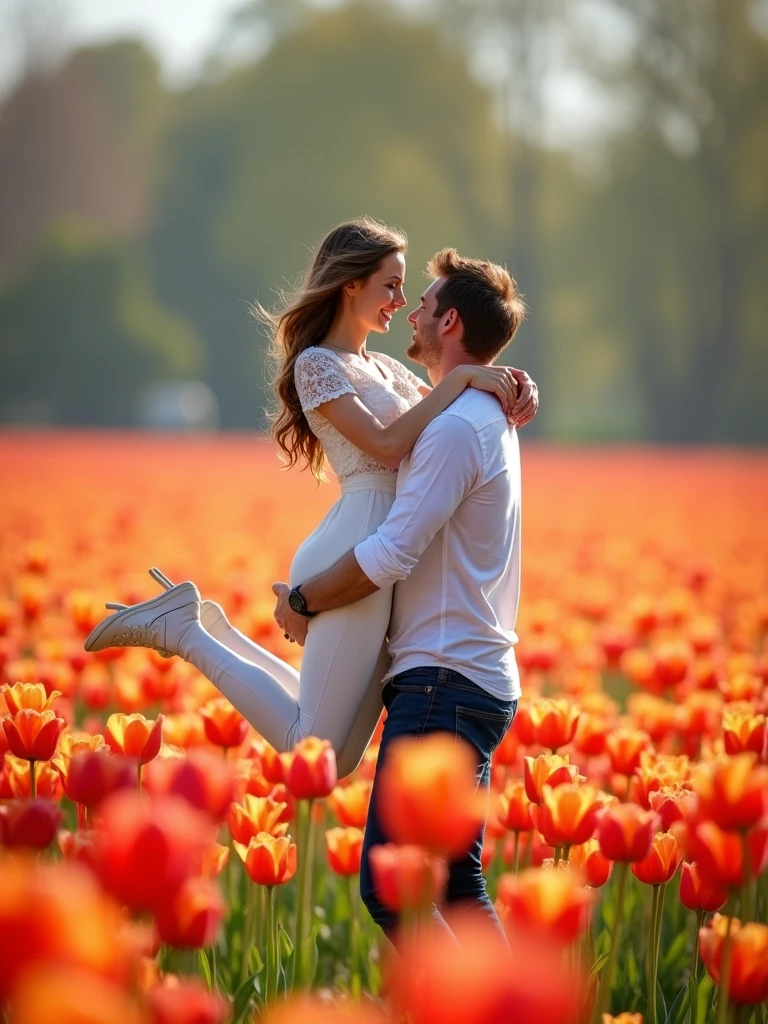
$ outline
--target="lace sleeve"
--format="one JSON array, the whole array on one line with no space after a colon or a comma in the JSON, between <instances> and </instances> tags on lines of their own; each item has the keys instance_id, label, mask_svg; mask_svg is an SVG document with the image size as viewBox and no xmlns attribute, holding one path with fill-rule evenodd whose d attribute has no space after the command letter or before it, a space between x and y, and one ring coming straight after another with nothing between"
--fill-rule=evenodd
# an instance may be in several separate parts
<instances>
[{"instance_id":1,"label":"lace sleeve","mask_svg":"<svg viewBox=\"0 0 768 1024\"><path fill-rule=\"evenodd\" d=\"M294 380L304 413L327 402L340 397L345 394L357 394L356 390L333 355L316 347L312 347L302 352L296 361L294 369Z\"/></svg>"}]
</instances>

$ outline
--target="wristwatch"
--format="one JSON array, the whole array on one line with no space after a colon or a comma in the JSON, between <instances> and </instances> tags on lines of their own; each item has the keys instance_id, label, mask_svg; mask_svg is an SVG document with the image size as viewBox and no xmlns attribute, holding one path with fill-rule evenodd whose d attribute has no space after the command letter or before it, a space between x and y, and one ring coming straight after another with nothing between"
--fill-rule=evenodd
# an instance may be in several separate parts
<instances>
[{"instance_id":1,"label":"wristwatch","mask_svg":"<svg viewBox=\"0 0 768 1024\"><path fill-rule=\"evenodd\" d=\"M288 596L289 607L295 612L307 618L315 616L317 613L308 610L306 600L302 593L299 586L295 586L290 592Z\"/></svg>"}]
</instances>

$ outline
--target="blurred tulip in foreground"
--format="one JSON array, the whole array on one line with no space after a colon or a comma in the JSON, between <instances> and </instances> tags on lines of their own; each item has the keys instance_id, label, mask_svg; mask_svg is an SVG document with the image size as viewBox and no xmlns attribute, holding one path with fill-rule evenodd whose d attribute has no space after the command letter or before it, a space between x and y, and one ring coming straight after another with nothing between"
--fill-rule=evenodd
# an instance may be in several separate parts
<instances>
[{"instance_id":1,"label":"blurred tulip in foreground","mask_svg":"<svg viewBox=\"0 0 768 1024\"><path fill-rule=\"evenodd\" d=\"M727 831L744 831L768 814L768 766L758 764L756 755L750 751L708 763L699 766L693 778L693 786L699 797L700 805L700 816L711 819L720 828Z\"/></svg>"},{"instance_id":2,"label":"blurred tulip in foreground","mask_svg":"<svg viewBox=\"0 0 768 1024\"><path fill-rule=\"evenodd\" d=\"M440 902L447 882L447 867L444 861L431 855L421 847L409 845L384 844L372 847L369 854L371 871L377 896L381 903L389 909L398 912L427 907Z\"/></svg>"},{"instance_id":3,"label":"blurred tulip in foreground","mask_svg":"<svg viewBox=\"0 0 768 1024\"><path fill-rule=\"evenodd\" d=\"M183 799L173 796L149 800L132 792L123 791L113 795L100 806L95 823L94 865L106 889L133 911L157 911L170 901L187 878L201 874L204 852L213 840L213 829L209 818L192 808Z\"/></svg>"},{"instance_id":4,"label":"blurred tulip in foreground","mask_svg":"<svg viewBox=\"0 0 768 1024\"><path fill-rule=\"evenodd\" d=\"M739 833L723 831L712 821L703 821L681 830L681 839L689 856L696 861L701 878L711 885L728 888L740 888L745 882L744 861L744 841ZM749 852L751 877L755 878L762 873L768 863L768 817L751 829L746 839L746 845Z\"/></svg>"},{"instance_id":5,"label":"blurred tulip in foreground","mask_svg":"<svg viewBox=\"0 0 768 1024\"><path fill-rule=\"evenodd\" d=\"M264 1017L264 1024L386 1024L387 1020L381 1010L371 1005L363 1005L348 1000L338 1004L330 1005L313 996L304 996L292 999L286 1004L276 1006L268 1011Z\"/></svg>"},{"instance_id":6,"label":"blurred tulip in foreground","mask_svg":"<svg viewBox=\"0 0 768 1024\"><path fill-rule=\"evenodd\" d=\"M396 1009L414 1024L496 1024L516 1021L532 1024L572 1024L578 1017L580 986L576 977L563 967L560 947L540 943L524 933L511 933L508 947L495 929L482 919L449 920L453 935L444 929L427 927L405 937L399 949L401 957L390 972L388 986Z\"/></svg>"},{"instance_id":7,"label":"blurred tulip in foreground","mask_svg":"<svg viewBox=\"0 0 768 1024\"><path fill-rule=\"evenodd\" d=\"M757 923L743 924L733 917L730 921L730 940L732 947L728 992L729 1000L738 1005L755 1005L768 999L768 925ZM729 919L723 915L717 914L699 931L700 954L709 974L716 983L720 982L724 945Z\"/></svg>"},{"instance_id":8,"label":"blurred tulip in foreground","mask_svg":"<svg viewBox=\"0 0 768 1024\"><path fill-rule=\"evenodd\" d=\"M498 897L502 904L509 908L511 924L523 935L531 934L558 943L570 943L586 931L596 895L581 885L579 878L569 871L550 868L532 868L517 875L505 874L498 881Z\"/></svg>"},{"instance_id":9,"label":"blurred tulip in foreground","mask_svg":"<svg viewBox=\"0 0 768 1024\"><path fill-rule=\"evenodd\" d=\"M488 797L486 791L476 786L476 754L469 744L446 733L432 733L420 739L408 737L398 738L389 748L387 760L379 775L379 806L387 834L396 843L423 846L433 853L450 859L463 856L475 839L486 816Z\"/></svg>"},{"instance_id":10,"label":"blurred tulip in foreground","mask_svg":"<svg viewBox=\"0 0 768 1024\"><path fill-rule=\"evenodd\" d=\"M128 759L111 753L107 747L76 753L60 770L65 793L69 799L88 808L95 808L105 799L113 793L122 789L134 789L136 785L136 775L134 763Z\"/></svg>"},{"instance_id":11,"label":"blurred tulip in foreground","mask_svg":"<svg viewBox=\"0 0 768 1024\"><path fill-rule=\"evenodd\" d=\"M47 1021L54 1021L59 1024L147 1024L146 1018L135 999L115 984L97 975L82 969L41 964L22 977L10 1004L12 1024L40 1024Z\"/></svg>"},{"instance_id":12,"label":"blurred tulip in foreground","mask_svg":"<svg viewBox=\"0 0 768 1024\"><path fill-rule=\"evenodd\" d=\"M0 806L0 845L40 850L47 848L55 838L62 815L60 808L48 800L37 799L12 801L4 806Z\"/></svg>"},{"instance_id":13,"label":"blurred tulip in foreground","mask_svg":"<svg viewBox=\"0 0 768 1024\"><path fill-rule=\"evenodd\" d=\"M218 886L208 878L191 878L183 883L173 898L156 913L155 919L160 937L164 943L178 948L193 949L211 945L216 939L226 909Z\"/></svg>"},{"instance_id":14,"label":"blurred tulip in foreground","mask_svg":"<svg viewBox=\"0 0 768 1024\"><path fill-rule=\"evenodd\" d=\"M210 992L200 980L186 978L170 984L166 981L148 991L146 999L149 1009L149 1024L222 1024L229 1019L230 1007L221 996L214 992Z\"/></svg>"},{"instance_id":15,"label":"blurred tulip in foreground","mask_svg":"<svg viewBox=\"0 0 768 1024\"><path fill-rule=\"evenodd\" d=\"M232 765L213 752L202 750L193 750L185 757L164 758L153 761L143 776L144 788L154 795L164 794L180 796L197 809L205 812L216 822L222 821L226 816L234 796L235 779Z\"/></svg>"}]
</instances>

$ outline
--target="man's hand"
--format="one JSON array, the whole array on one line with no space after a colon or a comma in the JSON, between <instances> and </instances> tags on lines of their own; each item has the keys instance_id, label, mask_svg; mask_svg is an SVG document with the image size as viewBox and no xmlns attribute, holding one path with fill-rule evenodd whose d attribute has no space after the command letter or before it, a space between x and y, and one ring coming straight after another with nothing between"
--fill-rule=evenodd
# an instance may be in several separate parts
<instances>
[{"instance_id":1,"label":"man's hand","mask_svg":"<svg viewBox=\"0 0 768 1024\"><path fill-rule=\"evenodd\" d=\"M272 590L277 599L274 617L287 639L298 644L303 647L305 643L308 626L308 618L293 611L288 604L288 597L291 588L286 584L281 582L277 582L272 585Z\"/></svg>"},{"instance_id":2,"label":"man's hand","mask_svg":"<svg viewBox=\"0 0 768 1024\"><path fill-rule=\"evenodd\" d=\"M522 370L512 368L511 373L518 384L518 393L517 400L512 410L511 418L517 428L521 428L532 420L536 415L539 404L538 387L528 374Z\"/></svg>"}]
</instances>

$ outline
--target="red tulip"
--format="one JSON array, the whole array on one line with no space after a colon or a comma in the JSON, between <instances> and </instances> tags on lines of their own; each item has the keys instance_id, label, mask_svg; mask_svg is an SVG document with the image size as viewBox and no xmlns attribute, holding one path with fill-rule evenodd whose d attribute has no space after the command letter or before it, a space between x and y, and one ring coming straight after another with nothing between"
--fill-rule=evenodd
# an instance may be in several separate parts
<instances>
[{"instance_id":1,"label":"red tulip","mask_svg":"<svg viewBox=\"0 0 768 1024\"><path fill-rule=\"evenodd\" d=\"M113 752L133 759L142 765L152 760L158 755L162 741L162 716L158 716L156 720L149 720L140 714L129 714L115 713L108 717L105 730L105 738L108 745Z\"/></svg>"},{"instance_id":2,"label":"red tulip","mask_svg":"<svg viewBox=\"0 0 768 1024\"><path fill-rule=\"evenodd\" d=\"M322 740L315 737L307 737L297 743L292 753L281 755L285 783L293 796L298 799L315 799L327 797L333 790L337 781L337 771L335 754L328 740Z\"/></svg>"},{"instance_id":3,"label":"red tulip","mask_svg":"<svg viewBox=\"0 0 768 1024\"><path fill-rule=\"evenodd\" d=\"M360 869L363 839L363 830L353 827L335 828L326 831L326 843L328 862L332 870L339 875L346 876L358 874Z\"/></svg>"},{"instance_id":4,"label":"red tulip","mask_svg":"<svg viewBox=\"0 0 768 1024\"><path fill-rule=\"evenodd\" d=\"M163 942L176 948L193 949L211 945L216 939L225 911L225 906L218 886L208 878L190 878L183 883L172 900L165 904L155 915L159 935Z\"/></svg>"},{"instance_id":5,"label":"red tulip","mask_svg":"<svg viewBox=\"0 0 768 1024\"><path fill-rule=\"evenodd\" d=\"M432 856L421 847L405 845L385 844L372 847L369 854L370 867L378 900L386 907L397 912L422 908L440 900L447 884L447 866L443 860Z\"/></svg>"},{"instance_id":6,"label":"red tulip","mask_svg":"<svg viewBox=\"0 0 768 1024\"><path fill-rule=\"evenodd\" d=\"M10 752L20 758L30 761L48 761L54 756L60 735L66 724L63 718L59 718L51 709L40 712L30 709L24 708L13 716L3 720L3 726Z\"/></svg>"},{"instance_id":7,"label":"red tulip","mask_svg":"<svg viewBox=\"0 0 768 1024\"><path fill-rule=\"evenodd\" d=\"M701 877L696 863L683 862L680 886L680 899L682 904L691 911L698 911L713 912L721 909L727 901L728 895L728 890L705 882Z\"/></svg>"},{"instance_id":8,"label":"red tulip","mask_svg":"<svg viewBox=\"0 0 768 1024\"><path fill-rule=\"evenodd\" d=\"M728 999L739 1005L755 1005L768 999L768 925L760 923L749 923L743 924L736 919L730 919L731 964L728 985ZM700 952L701 958L713 980L719 984L722 965L724 941L729 928L729 918L716 913L699 932Z\"/></svg>"},{"instance_id":9,"label":"red tulip","mask_svg":"<svg viewBox=\"0 0 768 1024\"><path fill-rule=\"evenodd\" d=\"M675 836L668 832L658 832L652 841L650 850L644 858L631 864L632 873L643 883L651 885L663 885L670 881L676 872L683 855Z\"/></svg>"},{"instance_id":10,"label":"red tulip","mask_svg":"<svg viewBox=\"0 0 768 1024\"><path fill-rule=\"evenodd\" d=\"M627 803L609 807L604 813L598 829L598 837L601 851L609 860L621 862L633 862L642 860L650 850L651 844L659 823L658 815L631 803Z\"/></svg>"},{"instance_id":11,"label":"red tulip","mask_svg":"<svg viewBox=\"0 0 768 1024\"><path fill-rule=\"evenodd\" d=\"M171 984L165 983L151 989L146 996L150 1014L150 1024L223 1024L230 1017L230 1008L223 998L216 992L210 992L204 984L196 979L185 978Z\"/></svg>"},{"instance_id":12,"label":"red tulip","mask_svg":"<svg viewBox=\"0 0 768 1024\"><path fill-rule=\"evenodd\" d=\"M0 844L9 847L23 847L39 850L47 848L56 837L57 830L63 814L59 807L47 800L17 800L0 807Z\"/></svg>"}]
</instances>

